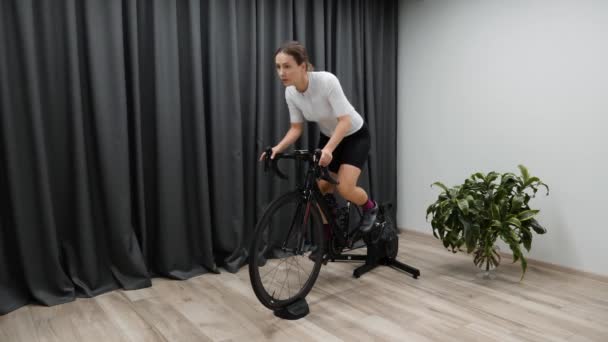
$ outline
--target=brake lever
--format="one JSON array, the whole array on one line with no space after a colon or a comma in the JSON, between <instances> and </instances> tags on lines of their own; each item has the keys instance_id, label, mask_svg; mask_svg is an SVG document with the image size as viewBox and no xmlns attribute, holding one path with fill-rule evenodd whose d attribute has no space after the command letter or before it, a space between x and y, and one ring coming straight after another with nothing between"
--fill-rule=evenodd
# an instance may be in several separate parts
<instances>
[{"instance_id":1,"label":"brake lever","mask_svg":"<svg viewBox=\"0 0 608 342\"><path fill-rule=\"evenodd\" d=\"M284 179L288 179L288 177L278 169L277 160L276 156L275 155L275 159L271 159L272 153L273 153L272 148L272 147L268 146L265 153L264 164L264 172L267 172L270 167L274 173L280 178Z\"/></svg>"},{"instance_id":2,"label":"brake lever","mask_svg":"<svg viewBox=\"0 0 608 342\"><path fill-rule=\"evenodd\" d=\"M272 149L269 145L266 149L264 156L264 171L265 173L268 172L269 166L270 158L272 154Z\"/></svg>"}]
</instances>

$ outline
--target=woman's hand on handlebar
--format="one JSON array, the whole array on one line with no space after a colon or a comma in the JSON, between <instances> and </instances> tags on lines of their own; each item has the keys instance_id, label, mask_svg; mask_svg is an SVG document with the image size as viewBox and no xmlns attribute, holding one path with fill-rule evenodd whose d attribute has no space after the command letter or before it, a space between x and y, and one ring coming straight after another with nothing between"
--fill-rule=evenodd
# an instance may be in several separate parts
<instances>
[{"instance_id":1,"label":"woman's hand on handlebar","mask_svg":"<svg viewBox=\"0 0 608 342\"><path fill-rule=\"evenodd\" d=\"M273 147L272 148L272 153L270 158L273 159L277 155L275 154L280 153L283 151L277 146ZM266 155L266 151L263 151L259 159L259 161L263 161Z\"/></svg>"},{"instance_id":2,"label":"woman's hand on handlebar","mask_svg":"<svg viewBox=\"0 0 608 342\"><path fill-rule=\"evenodd\" d=\"M327 149L323 149L321 152L321 156L319 161L319 165L322 167L327 167L331 162L333 158L333 156L332 152Z\"/></svg>"}]
</instances>

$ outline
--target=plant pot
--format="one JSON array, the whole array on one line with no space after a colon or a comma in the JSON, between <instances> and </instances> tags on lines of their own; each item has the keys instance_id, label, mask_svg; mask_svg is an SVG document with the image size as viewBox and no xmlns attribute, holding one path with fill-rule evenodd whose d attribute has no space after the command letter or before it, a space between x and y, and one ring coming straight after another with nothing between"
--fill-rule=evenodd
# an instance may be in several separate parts
<instances>
[{"instance_id":1,"label":"plant pot","mask_svg":"<svg viewBox=\"0 0 608 342\"><path fill-rule=\"evenodd\" d=\"M490 247L483 246L479 246L473 253L474 257L474 264L483 271L479 273L476 275L481 278L489 279L493 279L496 277L495 272L496 268L499 266L501 259L499 246L494 245Z\"/></svg>"}]
</instances>

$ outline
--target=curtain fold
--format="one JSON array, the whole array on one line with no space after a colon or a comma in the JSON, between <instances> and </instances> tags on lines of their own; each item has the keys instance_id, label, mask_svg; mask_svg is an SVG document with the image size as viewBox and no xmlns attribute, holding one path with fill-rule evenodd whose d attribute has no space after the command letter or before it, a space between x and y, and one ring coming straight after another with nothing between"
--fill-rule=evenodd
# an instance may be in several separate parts
<instances>
[{"instance_id":1,"label":"curtain fold","mask_svg":"<svg viewBox=\"0 0 608 342\"><path fill-rule=\"evenodd\" d=\"M396 107L397 1L279 0L152 0L65 0L50 2L27 0L0 0L0 218L0 315L32 302L53 305L118 289L135 289L150 286L154 276L184 279L221 269L234 273L246 263L249 238L266 205L280 194L295 187L300 170L288 162L281 166L291 177L285 182L264 173L257 160L264 147L278 143L290 125L283 87L277 79L272 55L283 40L296 39L306 46L315 69L336 73L350 101L370 125L373 151L359 183L381 201L396 201ZM304 136L297 142L295 148L315 148L319 129L310 123Z\"/></svg>"}]
</instances>

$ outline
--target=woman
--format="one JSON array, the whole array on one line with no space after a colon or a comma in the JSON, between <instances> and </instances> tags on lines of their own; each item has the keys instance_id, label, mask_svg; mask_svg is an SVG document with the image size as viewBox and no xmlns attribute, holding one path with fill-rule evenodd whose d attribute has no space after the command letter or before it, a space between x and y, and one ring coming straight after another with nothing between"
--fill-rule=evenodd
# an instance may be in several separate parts
<instances>
[{"instance_id":1,"label":"woman","mask_svg":"<svg viewBox=\"0 0 608 342\"><path fill-rule=\"evenodd\" d=\"M340 183L336 186L324 180L319 180L319 188L324 194L331 193L336 189L343 198L362 207L364 214L359 228L364 232L368 232L375 222L378 206L357 183L363 166L367 160L370 147L370 137L368 129L362 117L347 100L336 76L328 72L313 72L304 46L294 40L281 45L274 55L278 76L286 87L285 97L289 110L291 127L279 144L272 148L272 158L295 142L302 133L305 120L317 122L321 131L318 147L323 151L319 162L320 166L327 166L332 175ZM264 152L259 160L264 158Z\"/></svg>"}]
</instances>

